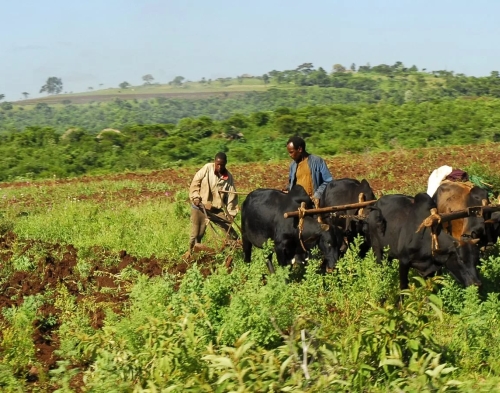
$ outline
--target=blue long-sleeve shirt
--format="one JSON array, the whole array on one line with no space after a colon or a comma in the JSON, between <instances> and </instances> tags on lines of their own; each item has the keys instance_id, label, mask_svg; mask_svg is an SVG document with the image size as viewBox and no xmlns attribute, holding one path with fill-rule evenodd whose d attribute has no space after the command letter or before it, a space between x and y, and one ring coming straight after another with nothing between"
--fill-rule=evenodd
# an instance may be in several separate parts
<instances>
[{"instance_id":1,"label":"blue long-sleeve shirt","mask_svg":"<svg viewBox=\"0 0 500 393\"><path fill-rule=\"evenodd\" d=\"M330 181L334 180L327 166L325 161L320 157L310 154L309 153L308 160L308 165L311 171L311 175L313 183L313 197L319 199ZM296 183L297 162L293 161L290 165L289 179L289 183L288 187L289 191Z\"/></svg>"}]
</instances>

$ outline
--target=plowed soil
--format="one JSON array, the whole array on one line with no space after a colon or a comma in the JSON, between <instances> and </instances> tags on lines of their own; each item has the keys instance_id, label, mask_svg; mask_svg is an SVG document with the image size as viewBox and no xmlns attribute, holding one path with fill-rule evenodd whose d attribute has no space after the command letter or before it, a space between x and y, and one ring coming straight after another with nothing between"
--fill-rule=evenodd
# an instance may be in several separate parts
<instances>
[{"instance_id":1,"label":"plowed soil","mask_svg":"<svg viewBox=\"0 0 500 393\"><path fill-rule=\"evenodd\" d=\"M104 309L111 304L115 312L120 313L127 298L126 283L118 276L124 268L132 268L150 277L159 275L166 271L179 276L185 273L192 261L167 261L155 257L141 258L129 255L125 249L114 256L120 261L116 266L106 267L100 259L92 262L92 269L86 277L82 277L76 269L78 250L71 245L49 244L34 240L20 241L14 233L9 232L0 237L0 272L5 262L13 256L15 246L19 257L19 244L23 246L21 254L35 247L44 250L44 256L39 259L35 270L28 272L17 271L0 285L0 309L22 304L26 296L40 294L63 284L79 303L91 299L96 306L91 316L92 324L95 329L103 327ZM374 154L348 155L326 159L334 178L350 177L359 179L367 178L378 197L388 191L426 191L428 177L432 170L444 164L459 168L479 163L500 175L499 144L479 145L437 149L405 150ZM153 171L148 173L130 173L35 182L0 183L0 189L23 188L27 191L21 197L7 203L19 203L28 207L34 203L29 191L34 187L47 187L46 202L50 203L59 185L88 182L132 180L143 184L142 189L126 189L111 193L88 195L75 195L76 198L100 201L105 199L126 200L133 205L157 198L170 198L176 190L186 190L197 168L180 168L176 170ZM265 163L238 165L229 163L228 168L233 174L239 191L248 192L258 187L283 188L287 182L289 161L279 163ZM34 323L33 341L37 350L37 359L45 371L54 368L58 359L54 351L60 346L57 332L60 324L58 320L51 324L46 323L49 317L57 316L61 312L49 303L38 309L37 319ZM36 386L40 370L27 364L26 378ZM210 251L202 254L204 267L203 274L209 275L213 266ZM158 183L169 184L169 191L152 191L148 185ZM73 381L73 387L77 392L82 383L80 374ZM108 252L96 246L95 255L104 255ZM36 204L45 203L38 198Z\"/></svg>"}]
</instances>

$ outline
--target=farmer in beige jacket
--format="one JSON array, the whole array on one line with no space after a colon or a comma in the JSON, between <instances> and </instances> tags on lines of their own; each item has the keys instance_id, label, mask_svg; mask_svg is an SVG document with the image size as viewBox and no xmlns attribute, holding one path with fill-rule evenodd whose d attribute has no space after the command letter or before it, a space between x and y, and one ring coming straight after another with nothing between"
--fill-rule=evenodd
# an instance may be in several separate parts
<instances>
[{"instance_id":1,"label":"farmer in beige jacket","mask_svg":"<svg viewBox=\"0 0 500 393\"><path fill-rule=\"evenodd\" d=\"M238 212L238 199L236 193L220 193L219 190L236 192L233 177L230 172L226 169L227 157L225 153L220 152L216 154L214 162L206 164L196 173L191 183L189 191L189 196L191 203L191 229L189 245L189 253L191 253L196 243L200 243L205 233L207 222L209 220L222 228L226 231L229 229L229 236L234 240L238 239L238 235L229 224ZM227 208L228 216L224 213L223 206Z\"/></svg>"}]
</instances>

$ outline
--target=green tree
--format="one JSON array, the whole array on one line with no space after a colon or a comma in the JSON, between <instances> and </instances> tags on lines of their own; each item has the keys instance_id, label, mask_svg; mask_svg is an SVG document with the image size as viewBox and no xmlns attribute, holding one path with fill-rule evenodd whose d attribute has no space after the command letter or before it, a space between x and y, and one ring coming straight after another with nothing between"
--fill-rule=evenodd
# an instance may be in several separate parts
<instances>
[{"instance_id":1,"label":"green tree","mask_svg":"<svg viewBox=\"0 0 500 393\"><path fill-rule=\"evenodd\" d=\"M176 76L169 84L176 86L180 86L184 83L182 82L186 79L182 76Z\"/></svg>"},{"instance_id":2,"label":"green tree","mask_svg":"<svg viewBox=\"0 0 500 393\"><path fill-rule=\"evenodd\" d=\"M332 68L332 72L341 73L343 73L347 70L346 69L343 65L339 64L334 64Z\"/></svg>"},{"instance_id":3,"label":"green tree","mask_svg":"<svg viewBox=\"0 0 500 393\"><path fill-rule=\"evenodd\" d=\"M353 73L354 72L356 71L356 67L355 63L352 63L350 67L350 69Z\"/></svg>"},{"instance_id":4,"label":"green tree","mask_svg":"<svg viewBox=\"0 0 500 393\"><path fill-rule=\"evenodd\" d=\"M12 103L8 102L4 102L0 104L0 108L4 110L9 110L13 109L13 107Z\"/></svg>"},{"instance_id":5,"label":"green tree","mask_svg":"<svg viewBox=\"0 0 500 393\"><path fill-rule=\"evenodd\" d=\"M330 80L326 71L321 67L320 67L310 75L310 79L313 84L324 87L329 86L330 86Z\"/></svg>"},{"instance_id":6,"label":"green tree","mask_svg":"<svg viewBox=\"0 0 500 393\"><path fill-rule=\"evenodd\" d=\"M398 72L403 70L404 66L404 64L400 61L396 61L394 65L391 67L393 70Z\"/></svg>"},{"instance_id":7,"label":"green tree","mask_svg":"<svg viewBox=\"0 0 500 393\"><path fill-rule=\"evenodd\" d=\"M24 99L27 99L29 97L29 93L27 92L23 92L22 94L24 97Z\"/></svg>"},{"instance_id":8,"label":"green tree","mask_svg":"<svg viewBox=\"0 0 500 393\"><path fill-rule=\"evenodd\" d=\"M0 101L4 99L5 97L5 95L4 94L0 94Z\"/></svg>"},{"instance_id":9,"label":"green tree","mask_svg":"<svg viewBox=\"0 0 500 393\"><path fill-rule=\"evenodd\" d=\"M147 74L143 76L142 79L143 80L145 85L150 85L154 79L154 78L151 74Z\"/></svg>"},{"instance_id":10,"label":"green tree","mask_svg":"<svg viewBox=\"0 0 500 393\"><path fill-rule=\"evenodd\" d=\"M267 74L263 74L262 78L264 82L264 84L268 84L270 79L269 75Z\"/></svg>"},{"instance_id":11,"label":"green tree","mask_svg":"<svg viewBox=\"0 0 500 393\"><path fill-rule=\"evenodd\" d=\"M63 83L61 79L62 78L53 77L49 77L46 82L47 83L41 87L40 93L46 92L49 94L59 94L62 92L63 88Z\"/></svg>"},{"instance_id":12,"label":"green tree","mask_svg":"<svg viewBox=\"0 0 500 393\"><path fill-rule=\"evenodd\" d=\"M306 75L311 73L314 69L313 63L303 63L296 68L296 71Z\"/></svg>"},{"instance_id":13,"label":"green tree","mask_svg":"<svg viewBox=\"0 0 500 393\"><path fill-rule=\"evenodd\" d=\"M358 71L359 72L365 72L367 73L371 71L371 66L369 62L364 66L359 66Z\"/></svg>"},{"instance_id":14,"label":"green tree","mask_svg":"<svg viewBox=\"0 0 500 393\"><path fill-rule=\"evenodd\" d=\"M119 87L122 89L127 89L130 85L131 87L130 83L129 83L125 81L121 83L120 82Z\"/></svg>"}]
</instances>

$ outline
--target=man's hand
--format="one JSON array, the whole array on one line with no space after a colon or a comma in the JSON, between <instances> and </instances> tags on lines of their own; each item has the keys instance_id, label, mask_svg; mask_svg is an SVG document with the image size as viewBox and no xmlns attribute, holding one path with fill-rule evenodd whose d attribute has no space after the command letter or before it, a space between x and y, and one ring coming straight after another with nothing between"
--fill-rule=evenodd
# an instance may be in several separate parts
<instances>
[{"instance_id":1,"label":"man's hand","mask_svg":"<svg viewBox=\"0 0 500 393\"><path fill-rule=\"evenodd\" d=\"M193 199L193 203L195 206L199 206L199 205L201 201L201 199L199 198L195 198Z\"/></svg>"},{"instance_id":2,"label":"man's hand","mask_svg":"<svg viewBox=\"0 0 500 393\"><path fill-rule=\"evenodd\" d=\"M313 202L315 207L318 208L319 208L320 203L320 199L318 198L313 197L311 198Z\"/></svg>"}]
</instances>

